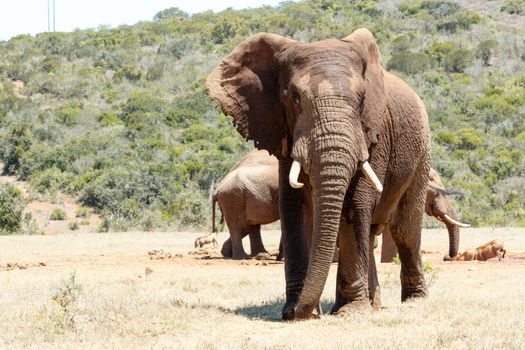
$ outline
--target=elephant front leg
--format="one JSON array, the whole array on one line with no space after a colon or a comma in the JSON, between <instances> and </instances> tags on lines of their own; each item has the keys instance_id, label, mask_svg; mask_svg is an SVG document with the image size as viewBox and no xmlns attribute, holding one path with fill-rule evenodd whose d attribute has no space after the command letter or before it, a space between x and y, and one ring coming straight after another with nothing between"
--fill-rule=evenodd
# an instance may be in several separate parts
<instances>
[{"instance_id":1,"label":"elephant front leg","mask_svg":"<svg viewBox=\"0 0 525 350\"><path fill-rule=\"evenodd\" d=\"M397 245L401 266L401 283L402 287L401 296L402 301L412 298L424 297L428 294L423 271L420 250L422 223L422 210L426 193L426 185L422 179L415 179L415 185L408 189L407 192L400 202L398 207L397 216L391 228L392 237Z\"/></svg>"},{"instance_id":2,"label":"elephant front leg","mask_svg":"<svg viewBox=\"0 0 525 350\"><path fill-rule=\"evenodd\" d=\"M303 288L309 261L309 253L303 225L303 190L295 189L291 188L288 181L288 176L291 166L291 162L281 160L279 163L279 202L282 236L282 241L284 250L285 262L286 301L282 311L282 317L286 320L293 319L294 315L294 308L298 302L299 296Z\"/></svg>"},{"instance_id":3,"label":"elephant front leg","mask_svg":"<svg viewBox=\"0 0 525 350\"><path fill-rule=\"evenodd\" d=\"M331 312L333 314L344 314L359 309L365 309L370 308L369 277L368 267L369 261L369 226L360 224L348 224L343 220L340 225L339 238L339 261L337 273L336 300ZM375 281L377 283L377 275Z\"/></svg>"}]
</instances>

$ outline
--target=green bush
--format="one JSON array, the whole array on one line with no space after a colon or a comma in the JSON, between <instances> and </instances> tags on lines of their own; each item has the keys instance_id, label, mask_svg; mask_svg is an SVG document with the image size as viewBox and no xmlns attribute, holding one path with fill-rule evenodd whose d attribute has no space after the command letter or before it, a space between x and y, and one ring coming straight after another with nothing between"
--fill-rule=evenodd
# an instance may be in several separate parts
<instances>
[{"instance_id":1,"label":"green bush","mask_svg":"<svg viewBox=\"0 0 525 350\"><path fill-rule=\"evenodd\" d=\"M23 219L22 216L25 206L21 191L15 188L12 184L0 182L0 233L2 235L19 233L21 231Z\"/></svg>"},{"instance_id":2,"label":"green bush","mask_svg":"<svg viewBox=\"0 0 525 350\"><path fill-rule=\"evenodd\" d=\"M391 70L395 70L406 73L411 74L423 72L430 68L431 62L430 58L426 55L422 53L411 53L413 52L404 52L394 53L391 58L387 64L387 69Z\"/></svg>"},{"instance_id":3,"label":"green bush","mask_svg":"<svg viewBox=\"0 0 525 350\"><path fill-rule=\"evenodd\" d=\"M23 123L15 125L8 131L6 140L2 149L2 157L4 160L4 166L3 171L8 174L14 174L20 168L22 159L25 154L31 147L33 140L32 133L28 124Z\"/></svg>"},{"instance_id":4,"label":"green bush","mask_svg":"<svg viewBox=\"0 0 525 350\"><path fill-rule=\"evenodd\" d=\"M54 207L50 215L50 220L62 221L65 220L67 215L63 209L56 207Z\"/></svg>"},{"instance_id":5,"label":"green bush","mask_svg":"<svg viewBox=\"0 0 525 350\"><path fill-rule=\"evenodd\" d=\"M473 64L474 57L470 50L458 47L451 43L447 42L443 43L439 43L434 45L430 48L426 50L446 72L457 73L464 72L465 69Z\"/></svg>"},{"instance_id":6,"label":"green bush","mask_svg":"<svg viewBox=\"0 0 525 350\"><path fill-rule=\"evenodd\" d=\"M90 217L92 213L92 209L87 207L85 207L81 206L77 208L75 212L75 216L78 218L88 218Z\"/></svg>"},{"instance_id":7,"label":"green bush","mask_svg":"<svg viewBox=\"0 0 525 350\"><path fill-rule=\"evenodd\" d=\"M484 40L479 43L477 49L476 53L476 57L481 59L484 66L488 66L490 61L494 54L498 46L498 42L494 40Z\"/></svg>"},{"instance_id":8,"label":"green bush","mask_svg":"<svg viewBox=\"0 0 525 350\"><path fill-rule=\"evenodd\" d=\"M511 14L521 14L525 9L525 1L523 0L507 0L503 5L501 8L501 12L505 12Z\"/></svg>"},{"instance_id":9,"label":"green bush","mask_svg":"<svg viewBox=\"0 0 525 350\"><path fill-rule=\"evenodd\" d=\"M73 231L79 229L79 222L75 220L74 221L70 221L68 225L69 229Z\"/></svg>"},{"instance_id":10,"label":"green bush","mask_svg":"<svg viewBox=\"0 0 525 350\"><path fill-rule=\"evenodd\" d=\"M98 122L99 122L101 126L106 127L117 125L122 125L125 123L117 117L112 111L106 111L101 113L98 117Z\"/></svg>"}]
</instances>

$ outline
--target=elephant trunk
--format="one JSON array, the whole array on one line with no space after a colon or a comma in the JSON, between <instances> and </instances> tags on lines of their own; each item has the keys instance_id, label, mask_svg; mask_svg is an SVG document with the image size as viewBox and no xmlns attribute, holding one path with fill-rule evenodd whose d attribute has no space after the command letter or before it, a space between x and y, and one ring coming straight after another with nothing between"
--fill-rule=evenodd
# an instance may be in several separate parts
<instances>
[{"instance_id":1,"label":"elephant trunk","mask_svg":"<svg viewBox=\"0 0 525 350\"><path fill-rule=\"evenodd\" d=\"M448 254L451 258L455 257L458 253L459 243L460 237L459 226L452 224L448 222L445 222L445 223L447 227L449 238L449 254ZM457 217L454 211L451 216L455 218Z\"/></svg>"},{"instance_id":2,"label":"elephant trunk","mask_svg":"<svg viewBox=\"0 0 525 350\"><path fill-rule=\"evenodd\" d=\"M339 229L341 213L344 199L349 182L356 167L350 170L348 155L340 154L340 152L333 152L325 156L323 161L319 162L320 170L317 184L312 186L313 192L313 207L314 211L313 222L313 238L309 266L304 285L294 316L300 319L309 317L314 309L318 305L328 274L333 257Z\"/></svg>"},{"instance_id":3,"label":"elephant trunk","mask_svg":"<svg viewBox=\"0 0 525 350\"><path fill-rule=\"evenodd\" d=\"M312 189L313 221L312 243L307 273L304 281L304 285L293 313L293 318L302 319L311 317L312 312L319 302L328 274L334 253L338 234L343 203L351 179L357 170L358 164L367 160L368 154L360 119L355 116L359 108L357 101L328 96L314 100L314 107L316 118L308 136L296 137L292 157L304 166L309 178Z\"/></svg>"}]
</instances>

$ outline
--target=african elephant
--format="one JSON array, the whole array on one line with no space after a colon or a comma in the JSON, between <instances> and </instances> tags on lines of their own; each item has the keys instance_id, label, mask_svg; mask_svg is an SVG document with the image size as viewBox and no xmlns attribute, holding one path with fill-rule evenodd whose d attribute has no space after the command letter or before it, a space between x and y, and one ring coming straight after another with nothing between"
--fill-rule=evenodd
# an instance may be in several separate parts
<instances>
[{"instance_id":1,"label":"african elephant","mask_svg":"<svg viewBox=\"0 0 525 350\"><path fill-rule=\"evenodd\" d=\"M458 253L460 234L459 236L459 227L470 227L470 225L458 221L457 215L448 197L449 192L445 189L437 172L431 168L429 174L429 182L426 195L425 210L426 214L434 217L438 220L443 222L447 227L449 238L449 252L445 259L456 256ZM381 263L391 262L397 253L397 249L391 235L388 227L386 227L382 235Z\"/></svg>"},{"instance_id":2,"label":"african elephant","mask_svg":"<svg viewBox=\"0 0 525 350\"><path fill-rule=\"evenodd\" d=\"M271 156L264 150L253 150L239 160L226 176L217 186L212 196L212 219L213 225L212 232L216 232L215 219L215 206L217 202L230 233L230 237L223 245L221 252L223 256L238 259L248 258L242 244L242 238L249 234L252 256L266 251L262 242L260 231L260 225L273 222L279 220L278 195L278 162L276 158Z\"/></svg>"},{"instance_id":3,"label":"african elephant","mask_svg":"<svg viewBox=\"0 0 525 350\"><path fill-rule=\"evenodd\" d=\"M346 313L358 308L379 307L380 296L373 250L369 248L381 226L388 225L398 248L401 262L401 301L427 295L420 255L421 225L430 165L430 142L427 113L421 100L406 83L383 69L379 50L373 35L366 29L359 29L343 39L328 39L313 43L303 43L273 34L260 33L242 42L220 62L207 79L206 86L211 98L218 100L224 113L233 117L234 125L243 137L254 140L255 147L267 150L279 159L279 201L285 258L286 301L281 314L284 320L312 318L325 284L337 239L339 244L336 298L332 313ZM313 231L311 249L305 243L305 231ZM305 204L309 211L305 213L301 208Z\"/></svg>"},{"instance_id":4,"label":"african elephant","mask_svg":"<svg viewBox=\"0 0 525 350\"><path fill-rule=\"evenodd\" d=\"M470 261L474 260L483 261L496 257L500 260L505 257L506 252L503 241L496 239L477 247L476 249L468 249L464 252L451 258L449 257L445 257L445 260L460 261Z\"/></svg>"}]
</instances>

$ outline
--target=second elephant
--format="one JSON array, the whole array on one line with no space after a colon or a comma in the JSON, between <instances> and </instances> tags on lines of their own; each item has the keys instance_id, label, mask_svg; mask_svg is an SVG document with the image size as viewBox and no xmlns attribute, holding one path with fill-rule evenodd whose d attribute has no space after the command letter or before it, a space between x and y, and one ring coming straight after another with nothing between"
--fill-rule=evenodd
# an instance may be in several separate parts
<instances>
[{"instance_id":1,"label":"second elephant","mask_svg":"<svg viewBox=\"0 0 525 350\"><path fill-rule=\"evenodd\" d=\"M216 231L215 224L215 203L217 202L230 233L230 237L223 245L221 252L223 256L238 259L248 258L242 244L242 238L249 234L252 256L266 251L262 242L260 231L260 226L274 222L279 219L278 196L278 162L276 158L269 155L267 151L255 150L242 157L218 185L213 194L212 202L213 218L213 231Z\"/></svg>"}]
</instances>

